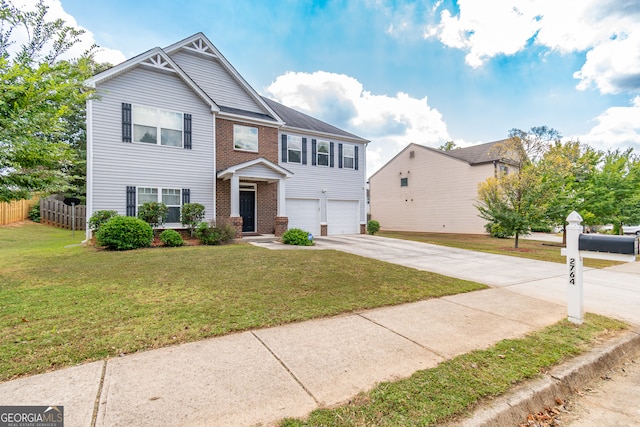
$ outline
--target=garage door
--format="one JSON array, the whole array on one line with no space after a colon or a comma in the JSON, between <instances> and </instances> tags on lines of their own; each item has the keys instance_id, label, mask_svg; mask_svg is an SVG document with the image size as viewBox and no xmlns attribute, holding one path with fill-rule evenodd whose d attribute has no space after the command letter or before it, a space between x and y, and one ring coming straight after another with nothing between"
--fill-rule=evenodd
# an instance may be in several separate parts
<instances>
[{"instance_id":1,"label":"garage door","mask_svg":"<svg viewBox=\"0 0 640 427\"><path fill-rule=\"evenodd\" d=\"M320 234L319 200L315 199L286 199L286 210L288 218L288 228L299 228L309 232L318 237Z\"/></svg>"},{"instance_id":2,"label":"garage door","mask_svg":"<svg viewBox=\"0 0 640 427\"><path fill-rule=\"evenodd\" d=\"M360 232L359 219L359 205L358 201L333 200L329 200L327 203L327 217L328 229L327 231L329 235L350 234L357 234Z\"/></svg>"}]
</instances>

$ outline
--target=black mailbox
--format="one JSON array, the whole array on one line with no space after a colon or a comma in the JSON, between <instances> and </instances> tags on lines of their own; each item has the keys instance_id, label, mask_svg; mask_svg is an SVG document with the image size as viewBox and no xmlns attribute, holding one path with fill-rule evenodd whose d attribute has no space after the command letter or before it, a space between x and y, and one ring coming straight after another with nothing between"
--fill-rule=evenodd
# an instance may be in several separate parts
<instances>
[{"instance_id":1,"label":"black mailbox","mask_svg":"<svg viewBox=\"0 0 640 427\"><path fill-rule=\"evenodd\" d=\"M637 255L637 245L636 243L637 237L633 236L620 236L596 234L580 234L579 239L579 251L585 251L611 253L629 255Z\"/></svg>"}]
</instances>

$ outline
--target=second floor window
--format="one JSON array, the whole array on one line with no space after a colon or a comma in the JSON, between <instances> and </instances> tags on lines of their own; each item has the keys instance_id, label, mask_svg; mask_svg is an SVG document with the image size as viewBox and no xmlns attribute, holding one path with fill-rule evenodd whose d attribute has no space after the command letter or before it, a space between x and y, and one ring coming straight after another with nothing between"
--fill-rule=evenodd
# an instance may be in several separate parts
<instances>
[{"instance_id":1,"label":"second floor window","mask_svg":"<svg viewBox=\"0 0 640 427\"><path fill-rule=\"evenodd\" d=\"M342 149L343 159L343 168L352 169L354 168L355 151L353 145L348 145L344 144Z\"/></svg>"},{"instance_id":2,"label":"second floor window","mask_svg":"<svg viewBox=\"0 0 640 427\"><path fill-rule=\"evenodd\" d=\"M287 138L287 146L288 154L287 152L288 162L293 163L302 163L302 138L298 136L293 136L289 135Z\"/></svg>"},{"instance_id":3,"label":"second floor window","mask_svg":"<svg viewBox=\"0 0 640 427\"><path fill-rule=\"evenodd\" d=\"M329 166L329 160L330 146L329 142L325 141L317 141L317 165L324 166Z\"/></svg>"},{"instance_id":4,"label":"second floor window","mask_svg":"<svg viewBox=\"0 0 640 427\"><path fill-rule=\"evenodd\" d=\"M182 113L175 112L148 107L133 105L132 110L133 134L133 141L138 142L177 147L183 147L183 127L184 119Z\"/></svg>"},{"instance_id":5,"label":"second floor window","mask_svg":"<svg viewBox=\"0 0 640 427\"><path fill-rule=\"evenodd\" d=\"M257 152L258 150L258 128L240 125L234 125L234 148L237 150Z\"/></svg>"}]
</instances>

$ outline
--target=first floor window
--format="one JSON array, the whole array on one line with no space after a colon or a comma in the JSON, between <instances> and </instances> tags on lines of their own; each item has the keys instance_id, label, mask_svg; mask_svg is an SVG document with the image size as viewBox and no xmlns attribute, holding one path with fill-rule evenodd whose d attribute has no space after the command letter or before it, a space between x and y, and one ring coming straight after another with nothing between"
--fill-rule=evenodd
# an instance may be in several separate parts
<instances>
[{"instance_id":1,"label":"first floor window","mask_svg":"<svg viewBox=\"0 0 640 427\"><path fill-rule=\"evenodd\" d=\"M302 138L298 136L293 136L289 135L287 138L288 162L293 163L302 163Z\"/></svg>"},{"instance_id":2,"label":"first floor window","mask_svg":"<svg viewBox=\"0 0 640 427\"><path fill-rule=\"evenodd\" d=\"M343 168L352 169L354 168L355 151L353 145L348 145L344 144L342 149L343 155Z\"/></svg>"},{"instance_id":3,"label":"first floor window","mask_svg":"<svg viewBox=\"0 0 640 427\"><path fill-rule=\"evenodd\" d=\"M237 150L249 151L258 152L258 128L239 125L234 125L234 148Z\"/></svg>"},{"instance_id":4,"label":"first floor window","mask_svg":"<svg viewBox=\"0 0 640 427\"><path fill-rule=\"evenodd\" d=\"M180 223L181 219L180 217L181 199L181 189L162 189L162 201L168 208L167 223Z\"/></svg>"},{"instance_id":5,"label":"first floor window","mask_svg":"<svg viewBox=\"0 0 640 427\"><path fill-rule=\"evenodd\" d=\"M329 142L325 141L317 141L317 165L324 166L329 166L329 160L330 146Z\"/></svg>"},{"instance_id":6,"label":"first floor window","mask_svg":"<svg viewBox=\"0 0 640 427\"><path fill-rule=\"evenodd\" d=\"M175 112L148 107L133 105L132 110L133 134L133 141L138 142L169 146L178 147L182 147L183 143L183 126L184 118L182 113Z\"/></svg>"},{"instance_id":7,"label":"first floor window","mask_svg":"<svg viewBox=\"0 0 640 427\"><path fill-rule=\"evenodd\" d=\"M180 223L181 195L182 194L181 189L156 188L140 187L137 190L137 204L138 208L145 203L150 202L164 203L168 208L168 215L165 223Z\"/></svg>"}]
</instances>

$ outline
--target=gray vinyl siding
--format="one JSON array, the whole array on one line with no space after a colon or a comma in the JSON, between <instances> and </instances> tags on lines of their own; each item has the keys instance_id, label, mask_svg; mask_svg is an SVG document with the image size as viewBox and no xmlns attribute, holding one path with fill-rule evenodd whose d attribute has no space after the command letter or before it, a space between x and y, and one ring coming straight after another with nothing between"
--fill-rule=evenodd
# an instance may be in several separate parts
<instances>
[{"instance_id":1,"label":"gray vinyl siding","mask_svg":"<svg viewBox=\"0 0 640 427\"><path fill-rule=\"evenodd\" d=\"M320 199L321 222L327 222L327 200L359 200L359 217L360 223L366 223L366 212L365 189L366 182L365 173L366 158L365 156L366 146L363 144L341 141L337 139L312 137L307 135L286 132L282 132L278 138L279 144L282 144L282 134L300 136L307 139L307 164L280 162L280 165L293 173L293 177L286 180L286 198L305 199ZM312 154L311 139L319 139L334 142L335 158L335 163L334 167L312 165L311 158ZM358 146L358 170L338 168L338 143ZM281 147L278 152L282 152Z\"/></svg>"},{"instance_id":2,"label":"gray vinyl siding","mask_svg":"<svg viewBox=\"0 0 640 427\"><path fill-rule=\"evenodd\" d=\"M219 105L253 112L266 113L234 78L226 71L216 59L193 54L183 51L179 51L170 56L207 94L207 95Z\"/></svg>"},{"instance_id":3,"label":"gray vinyl siding","mask_svg":"<svg viewBox=\"0 0 640 427\"><path fill-rule=\"evenodd\" d=\"M96 88L100 99L93 101L93 187L90 191L93 195L92 211L105 209L115 210L124 215L126 211L126 186L190 189L190 202L205 205L207 219L212 219L214 214L214 119L209 107L175 74L160 72L141 66L101 84ZM140 143L122 143L121 108L123 102L192 114L192 150Z\"/></svg>"}]
</instances>

